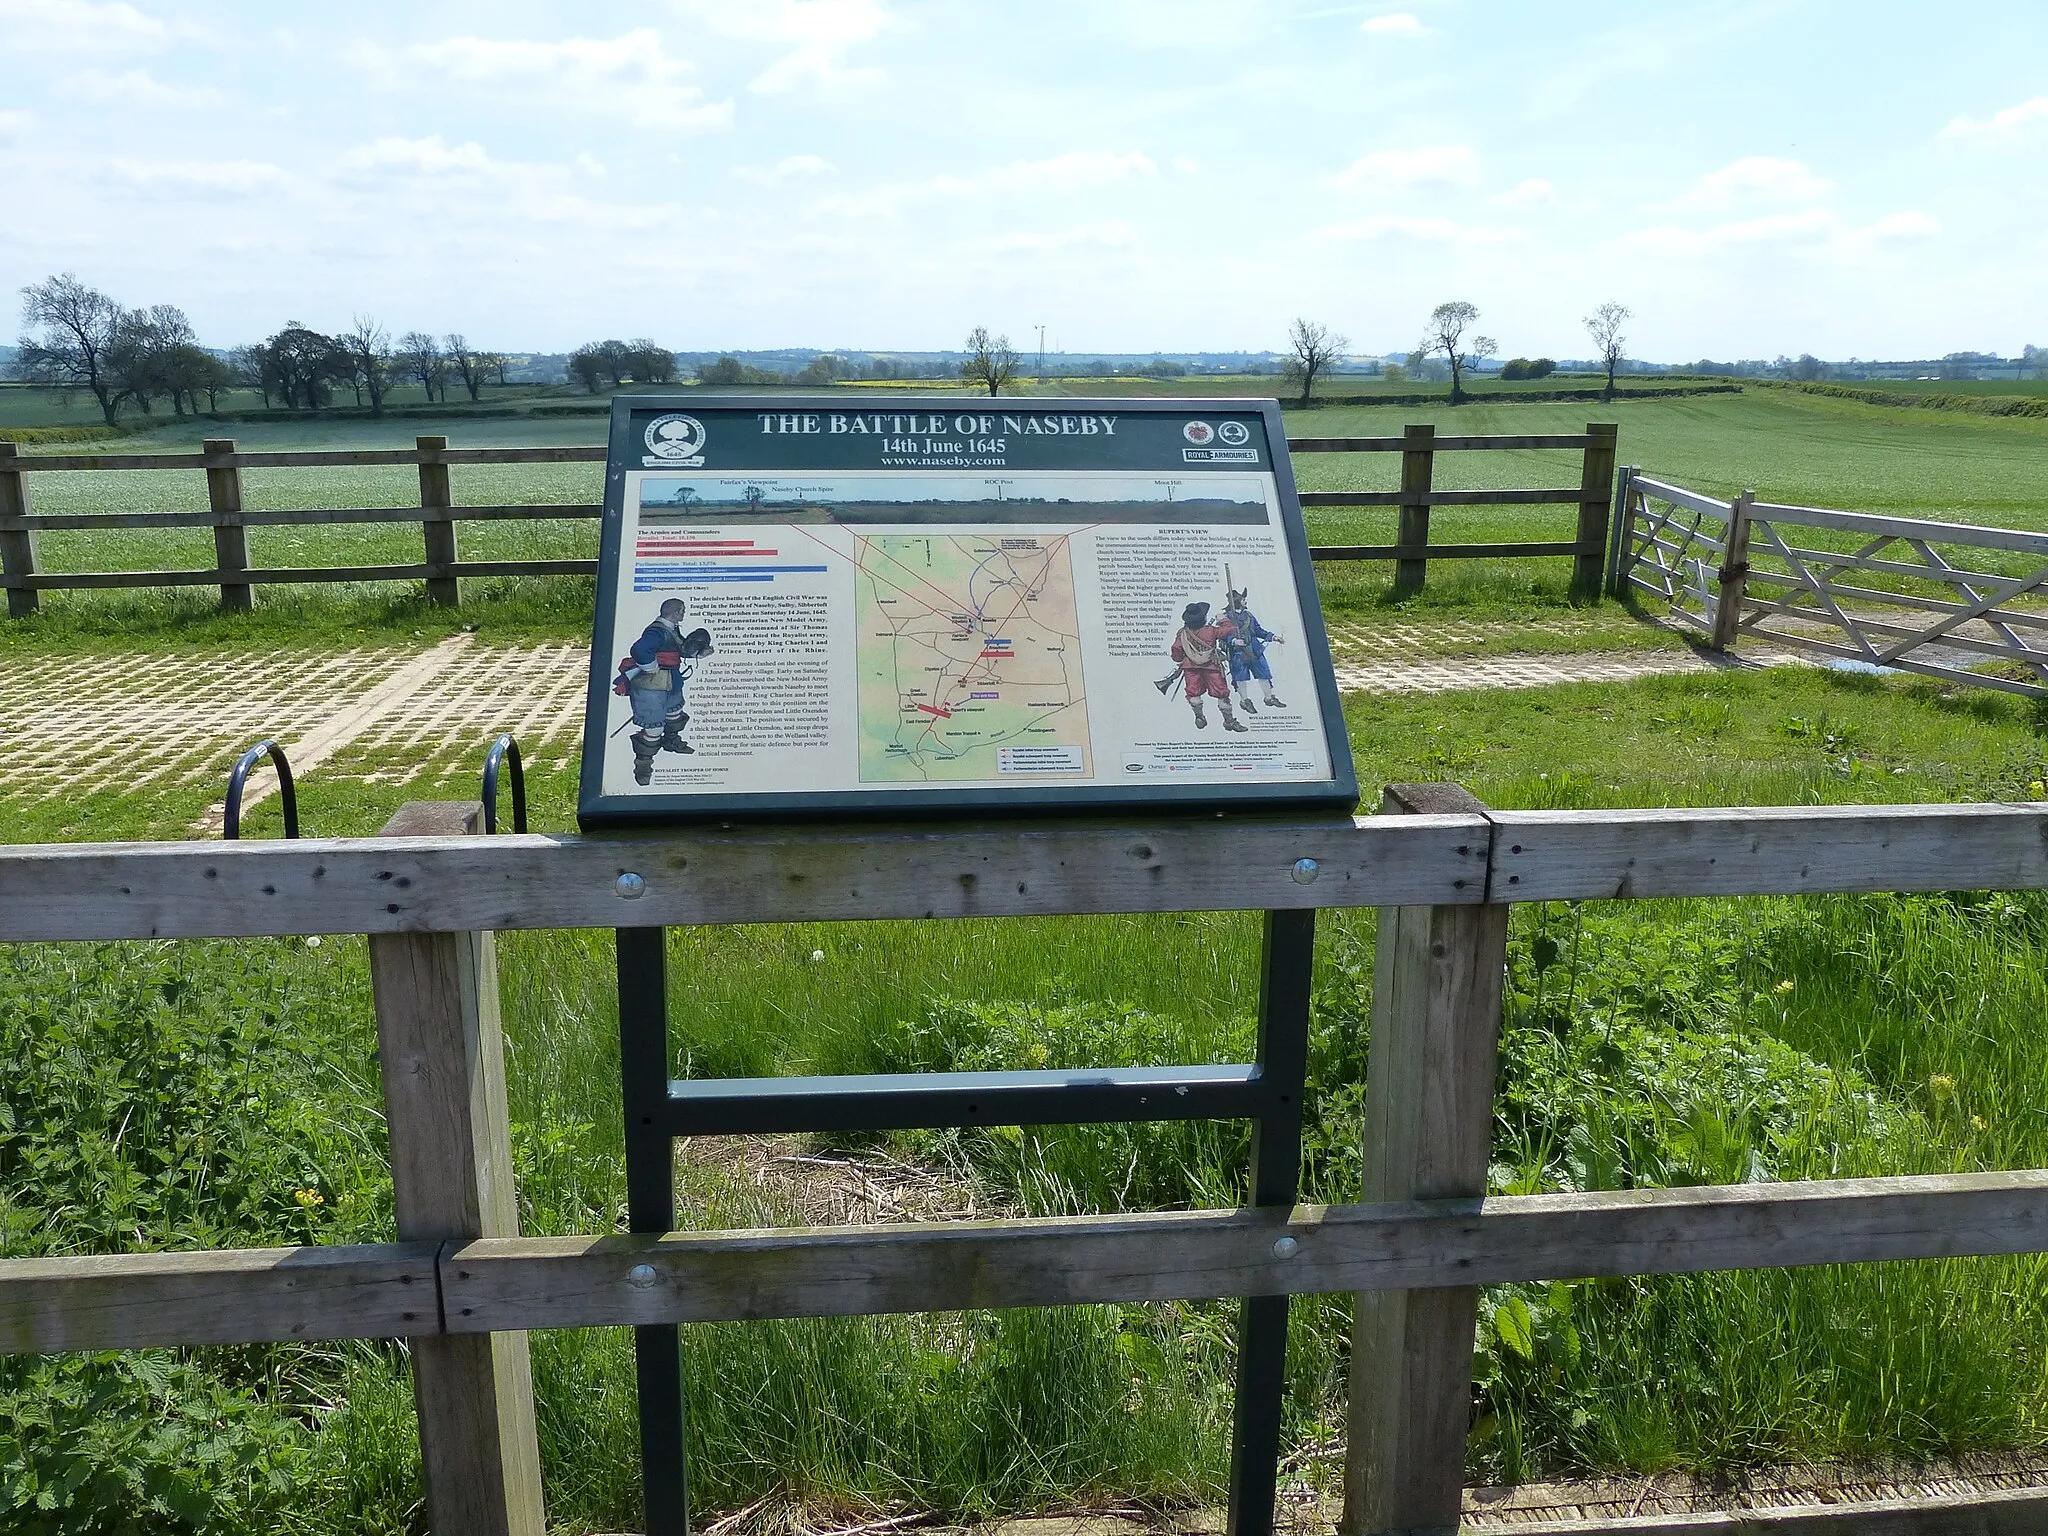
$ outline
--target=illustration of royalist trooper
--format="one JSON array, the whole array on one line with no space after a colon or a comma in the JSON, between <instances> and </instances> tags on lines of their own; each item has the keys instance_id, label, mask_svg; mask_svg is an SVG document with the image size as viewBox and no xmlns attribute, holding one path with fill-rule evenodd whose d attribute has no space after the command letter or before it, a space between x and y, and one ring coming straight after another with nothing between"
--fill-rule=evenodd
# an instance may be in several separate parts
<instances>
[{"instance_id":1,"label":"illustration of royalist trooper","mask_svg":"<svg viewBox=\"0 0 2048 1536\"><path fill-rule=\"evenodd\" d=\"M692 670L688 663L713 651L710 632L699 627L686 635L680 630L686 609L682 599L665 599L655 620L649 624L620 662L613 692L630 700L634 730L630 739L634 757L634 780L641 786L650 784L655 757L663 750L687 755L695 751L681 736L690 718L685 708L685 684Z\"/></svg>"},{"instance_id":2,"label":"illustration of royalist trooper","mask_svg":"<svg viewBox=\"0 0 2048 1536\"><path fill-rule=\"evenodd\" d=\"M1248 608L1248 590L1236 589L1227 591L1223 618L1232 628L1227 640L1230 676L1239 696L1239 706L1246 714L1257 715L1251 696L1251 682L1255 677L1263 686L1264 703L1271 709L1286 708L1275 692L1271 667L1265 653L1267 644L1284 643L1283 637L1264 628Z\"/></svg>"}]
</instances>

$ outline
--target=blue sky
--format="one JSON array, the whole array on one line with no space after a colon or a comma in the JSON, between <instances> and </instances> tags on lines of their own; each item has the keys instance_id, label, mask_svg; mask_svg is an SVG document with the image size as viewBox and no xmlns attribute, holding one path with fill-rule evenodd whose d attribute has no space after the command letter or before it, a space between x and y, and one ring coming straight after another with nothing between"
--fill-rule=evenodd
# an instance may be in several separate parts
<instances>
[{"instance_id":1,"label":"blue sky","mask_svg":"<svg viewBox=\"0 0 2048 1536\"><path fill-rule=\"evenodd\" d=\"M1605 299L1631 305L1630 352L1640 357L1907 356L2048 342L2048 5L1997 0L1974 4L1444 0L1355 5L1218 0L674 0L627 7L522 3L305 6L0 0L0 289L69 269L128 303L179 303L216 345L257 338L291 319L337 329L358 314L519 350L646 333L675 348L955 346L975 323L1070 352L1279 348L1290 317L1317 317L1374 353L1413 345L1434 302L1469 299L1505 354L1584 355L1580 317Z\"/></svg>"}]
</instances>

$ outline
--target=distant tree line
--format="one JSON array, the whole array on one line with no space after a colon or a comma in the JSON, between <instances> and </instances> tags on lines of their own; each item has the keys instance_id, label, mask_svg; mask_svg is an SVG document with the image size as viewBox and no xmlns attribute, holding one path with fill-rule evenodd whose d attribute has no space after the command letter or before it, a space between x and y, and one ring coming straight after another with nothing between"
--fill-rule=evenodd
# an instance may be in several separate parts
<instances>
[{"instance_id":1,"label":"distant tree line","mask_svg":"<svg viewBox=\"0 0 2048 1536\"><path fill-rule=\"evenodd\" d=\"M460 386L472 402L479 401L485 385L505 383L506 357L472 347L461 332L438 336L410 330L393 342L387 330L374 318L358 316L348 331L328 336L294 320L263 342L233 349L230 359L236 381L258 392L267 408L277 404L287 409L319 409L329 405L340 390L348 389L355 404L380 414L395 384L418 382L429 402L448 400L451 385Z\"/></svg>"},{"instance_id":2,"label":"distant tree line","mask_svg":"<svg viewBox=\"0 0 2048 1536\"><path fill-rule=\"evenodd\" d=\"M743 385L781 385L822 386L849 380L884 380L956 377L958 367L940 362L915 363L888 358L873 358L855 362L827 352L813 357L799 369L789 373L748 364L729 354L698 365L695 371L699 383L716 387Z\"/></svg>"},{"instance_id":3,"label":"distant tree line","mask_svg":"<svg viewBox=\"0 0 2048 1536\"><path fill-rule=\"evenodd\" d=\"M627 382L659 385L677 382L677 365L674 353L644 337L629 342L610 340L583 344L569 355L566 365L567 376L593 394L603 387L617 388Z\"/></svg>"},{"instance_id":4,"label":"distant tree line","mask_svg":"<svg viewBox=\"0 0 2048 1536\"><path fill-rule=\"evenodd\" d=\"M452 381L476 401L486 383L503 383L507 361L502 355L473 348L459 332L439 337L414 330L393 341L375 318L358 317L347 332L327 336L294 320L261 343L234 348L225 357L200 345L188 317L175 305L131 309L66 272L23 288L23 326L15 368L20 377L64 391L91 393L110 426L126 404L152 414L159 400L168 400L177 415L198 414L202 395L209 413L217 410L221 393L234 388L255 389L267 406L319 410L346 387L359 405L379 414L395 383L419 382L429 401L446 400Z\"/></svg>"}]
</instances>

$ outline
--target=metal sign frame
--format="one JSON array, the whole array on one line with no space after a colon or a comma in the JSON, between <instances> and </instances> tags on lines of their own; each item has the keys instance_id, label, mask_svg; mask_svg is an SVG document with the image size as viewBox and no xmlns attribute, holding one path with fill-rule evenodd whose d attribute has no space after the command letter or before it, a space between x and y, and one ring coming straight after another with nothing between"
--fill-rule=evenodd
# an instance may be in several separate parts
<instances>
[{"instance_id":1,"label":"metal sign frame","mask_svg":"<svg viewBox=\"0 0 2048 1536\"><path fill-rule=\"evenodd\" d=\"M1250 1205L1291 1209L1298 1199L1314 954L1315 908L1264 912L1256 1059L1248 1064L735 1079L673 1080L667 1013L667 929L658 926L615 930L629 1231L659 1235L675 1229L674 1143L681 1136L1192 1119L1248 1119L1254 1124L1248 1184ZM1276 1294L1241 1300L1226 1536L1270 1536L1275 1521L1290 1297ZM690 1536L681 1326L655 1323L634 1328L646 1532L650 1536Z\"/></svg>"},{"instance_id":2,"label":"metal sign frame","mask_svg":"<svg viewBox=\"0 0 2048 1536\"><path fill-rule=\"evenodd\" d=\"M1131 416L1237 416L1262 421L1270 462L1249 472L1273 475L1285 558L1300 616L1300 645L1316 690L1314 708L1329 756L1329 779L1276 783L1099 783L1061 787L1025 780L1012 787L823 790L811 793L605 793L603 781L625 530L626 478L649 465L635 420L671 412L700 416L713 411L794 413L917 412L963 413L968 406L961 395L832 395L630 395L613 400L603 508L599 576L578 809L583 829L740 818L890 817L938 812L964 814L1115 811L1184 813L1192 809L1352 808L1358 800L1357 782L1278 401L1223 397L1058 399L1059 413ZM1043 413L1050 401L1023 397L979 402L1000 411Z\"/></svg>"}]
</instances>

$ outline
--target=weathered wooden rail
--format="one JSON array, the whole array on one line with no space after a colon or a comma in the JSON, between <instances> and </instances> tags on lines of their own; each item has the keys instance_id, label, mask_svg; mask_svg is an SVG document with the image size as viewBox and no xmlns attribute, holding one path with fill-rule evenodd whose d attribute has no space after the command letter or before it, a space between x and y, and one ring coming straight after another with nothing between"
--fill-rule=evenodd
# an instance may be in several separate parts
<instances>
[{"instance_id":1,"label":"weathered wooden rail","mask_svg":"<svg viewBox=\"0 0 2048 1536\"><path fill-rule=\"evenodd\" d=\"M1379 817L725 829L612 838L474 837L475 806L409 806L381 839L0 847L0 942L125 940L350 932L369 934L400 1241L378 1245L66 1257L0 1261L0 1351L23 1352L356 1337L411 1339L431 1521L440 1536L544 1529L523 1330L1167 1299L1357 1293L1344 1526L1352 1534L1456 1527L1469 1411L1475 1287L1498 1282L2048 1251L2048 1170L1492 1198L1485 1189L1509 903L1530 900L2048 887L2048 804L1549 812L1493 812L1452 786L1394 787ZM1274 910L1376 906L1381 912L1364 1137L1368 1185L1364 1203L1028 1220L626 1236L520 1236L515 1227L491 930L1209 910L1226 885L1237 904Z\"/></svg>"},{"instance_id":2,"label":"weathered wooden rail","mask_svg":"<svg viewBox=\"0 0 2048 1536\"><path fill-rule=\"evenodd\" d=\"M1621 509L1610 569L1611 590L1634 589L1669 603L1671 616L1725 650L1747 636L1808 653L2037 697L2048 696L2048 534L1763 502L1747 490L1726 501L1628 469L1622 473L1617 499ZM2000 573L1972 569L1987 554L2010 558L2016 568ZM1831 549L1813 535L1848 535ZM2005 671L1984 670L1986 662L2008 664Z\"/></svg>"},{"instance_id":3,"label":"weathered wooden rail","mask_svg":"<svg viewBox=\"0 0 2048 1536\"><path fill-rule=\"evenodd\" d=\"M459 522L599 518L598 503L457 505L451 491L450 467L531 463L603 463L604 446L451 449L442 436L420 436L412 449L247 452L228 439L206 440L200 453L23 455L13 442L0 441L0 579L12 618L37 611L42 591L175 586L219 586L223 609L247 610L257 585L397 580L423 581L432 600L453 606L463 577L589 575L596 572L595 558L462 560L455 527ZM1398 584L1420 587L1429 559L1572 556L1575 591L1598 593L1615 461L1616 427L1594 424L1585 434L1437 437L1432 426L1409 427L1401 437L1291 439L1292 453L1401 452L1402 488L1386 492L1306 492L1305 507L1399 507L1398 543L1314 549L1325 560L1393 559ZM78 572L47 572L39 561L38 535L46 530L203 528L214 531L215 564L197 569ZM33 510L30 475L113 470L204 471L210 504L204 512L39 513ZM247 510L241 477L244 469L411 466L418 470L421 502L415 507ZM246 532L249 528L413 523L422 527L423 558L417 562L321 567L251 567ZM1580 487L1519 490L1433 490L1434 456L1439 452L1574 448L1584 455ZM1431 544L1431 507L1564 503L1579 507L1577 535L1570 541Z\"/></svg>"}]
</instances>

